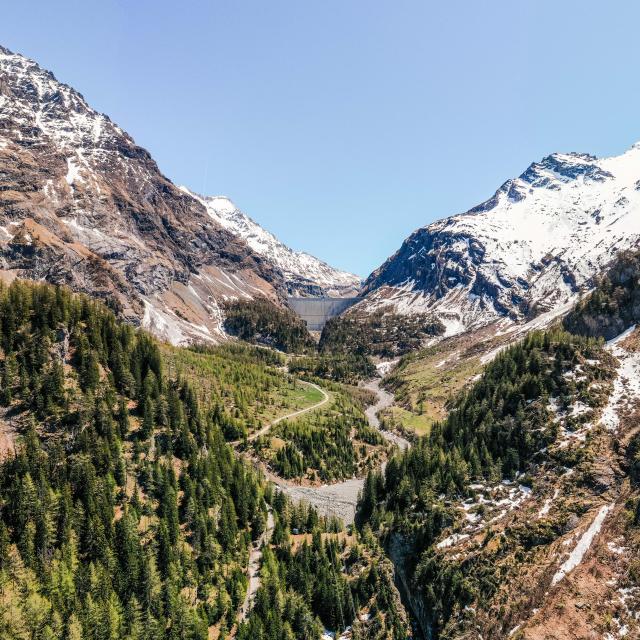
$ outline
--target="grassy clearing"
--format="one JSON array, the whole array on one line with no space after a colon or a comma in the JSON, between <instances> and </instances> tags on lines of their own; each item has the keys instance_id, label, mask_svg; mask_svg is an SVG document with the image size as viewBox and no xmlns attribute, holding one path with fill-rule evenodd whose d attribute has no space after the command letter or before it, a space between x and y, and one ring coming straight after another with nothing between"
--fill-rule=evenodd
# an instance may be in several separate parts
<instances>
[{"instance_id":1,"label":"grassy clearing","mask_svg":"<svg viewBox=\"0 0 640 640\"><path fill-rule=\"evenodd\" d=\"M446 417L448 404L482 369L482 364L478 355L467 348L463 341L451 340L404 357L395 370L386 380L386 386L393 390L398 405L387 410L383 415L384 419L404 430L425 436L433 423Z\"/></svg>"},{"instance_id":2,"label":"grassy clearing","mask_svg":"<svg viewBox=\"0 0 640 640\"><path fill-rule=\"evenodd\" d=\"M433 416L429 415L421 415L413 413L401 407L393 406L383 412L383 419L390 422L394 425L400 425L403 431L412 432L419 436L427 435L434 420Z\"/></svg>"},{"instance_id":3,"label":"grassy clearing","mask_svg":"<svg viewBox=\"0 0 640 640\"><path fill-rule=\"evenodd\" d=\"M296 387L292 389L287 389L288 393L288 402L295 406L302 408L318 403L325 397L320 390L309 385L296 385Z\"/></svg>"},{"instance_id":4,"label":"grassy clearing","mask_svg":"<svg viewBox=\"0 0 640 640\"><path fill-rule=\"evenodd\" d=\"M165 366L171 374L184 378L190 382L204 406L220 405L231 415L255 427L272 421L284 415L313 405L321 401L323 396L319 390L300 382L283 369L284 360L277 353L263 349L241 346L225 346L209 349L203 352L163 345L162 352Z\"/></svg>"}]
</instances>

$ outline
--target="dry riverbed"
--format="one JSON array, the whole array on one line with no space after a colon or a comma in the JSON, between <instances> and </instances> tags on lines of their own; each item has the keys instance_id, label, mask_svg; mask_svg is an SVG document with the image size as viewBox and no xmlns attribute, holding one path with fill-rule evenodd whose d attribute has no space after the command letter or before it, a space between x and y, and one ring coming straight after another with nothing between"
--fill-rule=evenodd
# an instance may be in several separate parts
<instances>
[{"instance_id":1,"label":"dry riverbed","mask_svg":"<svg viewBox=\"0 0 640 640\"><path fill-rule=\"evenodd\" d=\"M268 471L264 471L267 478L277 486L294 501L305 501L314 506L321 515L336 516L342 519L347 525L353 523L359 494L364 485L364 478L352 478L337 483L315 487L311 486L304 486L281 478ZM381 429L380 421L377 414L394 403L394 396L380 387L380 379L376 378L367 382L363 386L377 395L378 401L366 409L365 414L371 426L379 431L383 437L403 450L410 446L409 441L391 432Z\"/></svg>"}]
</instances>

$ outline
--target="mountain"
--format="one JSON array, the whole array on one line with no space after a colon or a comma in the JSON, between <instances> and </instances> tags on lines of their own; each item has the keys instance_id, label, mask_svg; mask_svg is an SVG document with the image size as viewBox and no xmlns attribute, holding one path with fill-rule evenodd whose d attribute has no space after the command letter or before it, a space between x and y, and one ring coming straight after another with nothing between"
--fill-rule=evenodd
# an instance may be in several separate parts
<instances>
[{"instance_id":1,"label":"mountain","mask_svg":"<svg viewBox=\"0 0 640 640\"><path fill-rule=\"evenodd\" d=\"M445 324L448 335L479 327L501 318L522 320L569 303L592 285L594 276L602 271L618 251L637 245L640 235L640 143L619 156L599 159L590 155L577 153L553 154L533 164L517 178L506 181L490 199L465 213L444 219L417 230L406 239L398 251L368 277L364 285L365 299L357 308L367 311L389 307L399 314L435 312Z\"/></svg>"},{"instance_id":2,"label":"mountain","mask_svg":"<svg viewBox=\"0 0 640 640\"><path fill-rule=\"evenodd\" d=\"M319 259L304 252L296 251L288 247L238 208L229 198L222 196L201 196L192 192L185 187L180 188L202 203L213 220L221 226L245 241L252 250L266 259L281 270L285 277L288 293L293 296L322 295L341 297L356 295L361 287L361 277L334 268Z\"/></svg>"},{"instance_id":3,"label":"mountain","mask_svg":"<svg viewBox=\"0 0 640 640\"><path fill-rule=\"evenodd\" d=\"M0 47L0 272L7 281L16 276L70 285L73 289L103 298L124 317L177 344L197 340L219 340L223 335L223 301L263 296L280 305L290 290L287 273L266 254L253 250L246 240L197 198L176 187L160 171L152 156L111 120L91 108L80 94L27 58ZM322 284L330 282L331 269L327 267ZM298 275L293 290L302 291Z\"/></svg>"}]
</instances>

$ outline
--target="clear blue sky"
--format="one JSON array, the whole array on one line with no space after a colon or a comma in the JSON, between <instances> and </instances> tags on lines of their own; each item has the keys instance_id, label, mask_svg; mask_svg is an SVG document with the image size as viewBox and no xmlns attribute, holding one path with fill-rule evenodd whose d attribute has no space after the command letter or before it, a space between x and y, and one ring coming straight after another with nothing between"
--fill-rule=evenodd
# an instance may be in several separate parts
<instances>
[{"instance_id":1,"label":"clear blue sky","mask_svg":"<svg viewBox=\"0 0 640 640\"><path fill-rule=\"evenodd\" d=\"M639 26L640 2L573 0L500 1L252 0L205 2L151 0L37 1L4 3L0 28L1 43L31 57L82 92L94 107L108 114L154 155L164 173L176 182L209 194L227 194L247 213L294 248L304 249L338 266L366 275L392 253L412 230L438 218L463 211L489 196L507 178L520 173L530 162L556 150L617 154L640 138Z\"/></svg>"}]
</instances>

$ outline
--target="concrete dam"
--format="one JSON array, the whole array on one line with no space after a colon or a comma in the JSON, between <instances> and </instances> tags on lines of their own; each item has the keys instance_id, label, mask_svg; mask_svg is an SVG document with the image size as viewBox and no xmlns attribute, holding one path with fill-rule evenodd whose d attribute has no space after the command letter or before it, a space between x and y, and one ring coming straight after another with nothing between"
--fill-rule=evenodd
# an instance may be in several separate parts
<instances>
[{"instance_id":1,"label":"concrete dam","mask_svg":"<svg viewBox=\"0 0 640 640\"><path fill-rule=\"evenodd\" d=\"M307 326L310 331L321 331L329 318L339 315L347 309L363 299L359 297L343 298L319 297L288 297L288 306L306 322Z\"/></svg>"}]
</instances>

